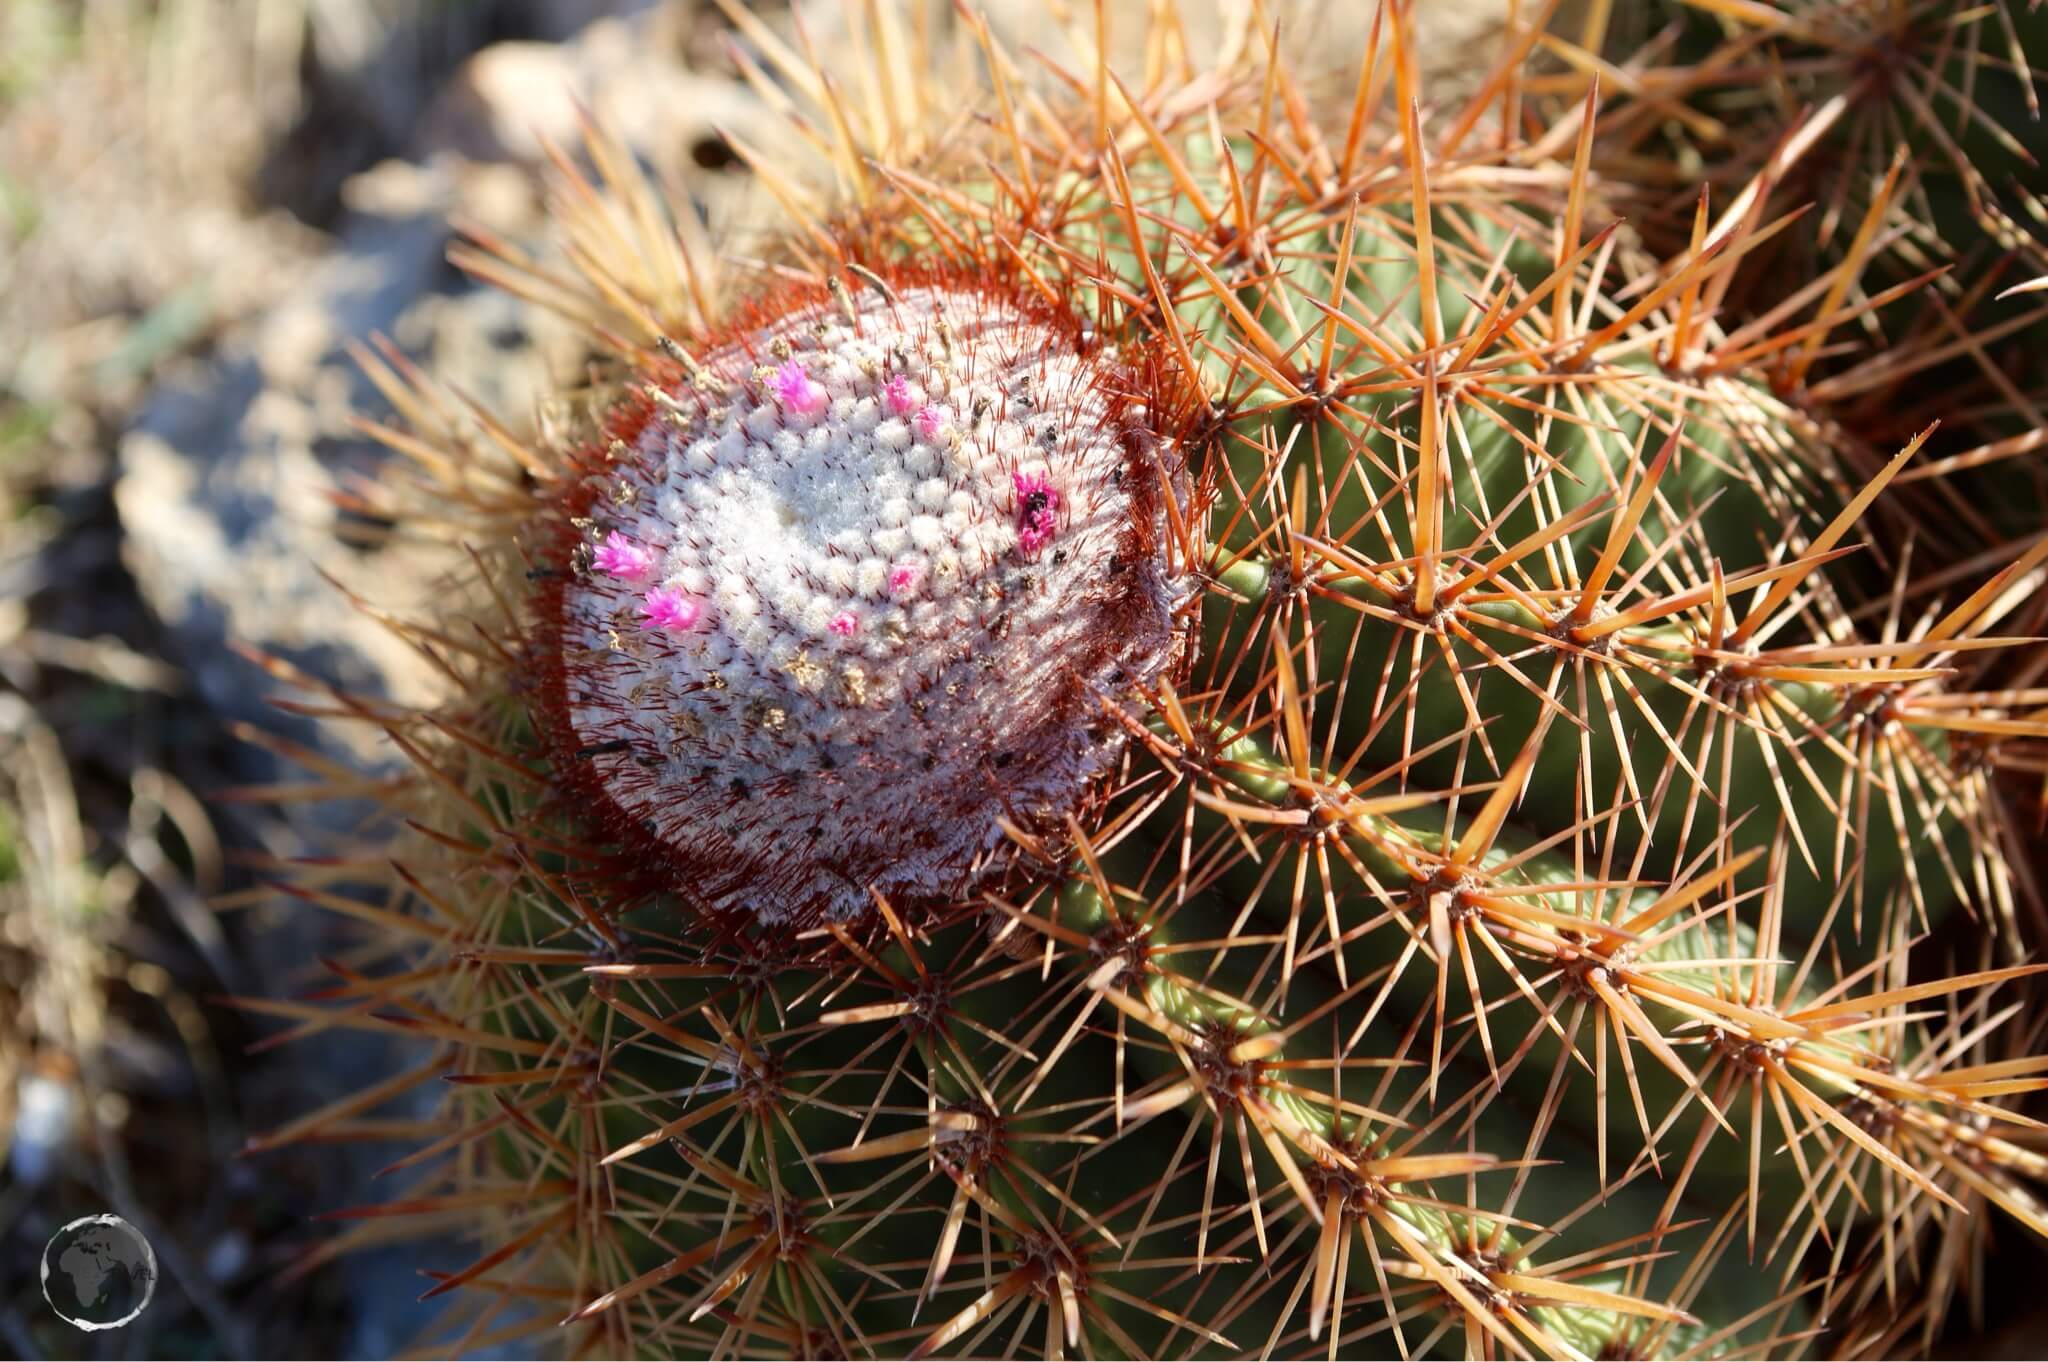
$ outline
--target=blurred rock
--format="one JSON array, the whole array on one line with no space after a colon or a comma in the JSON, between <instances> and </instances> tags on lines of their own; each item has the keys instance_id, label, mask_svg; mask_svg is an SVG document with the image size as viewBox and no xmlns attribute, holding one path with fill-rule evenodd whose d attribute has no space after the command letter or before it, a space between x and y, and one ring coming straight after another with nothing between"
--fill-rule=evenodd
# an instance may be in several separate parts
<instances>
[{"instance_id":1,"label":"blurred rock","mask_svg":"<svg viewBox=\"0 0 2048 1362\"><path fill-rule=\"evenodd\" d=\"M268 648L345 687L422 698L418 674L396 641L354 610L318 573L324 569L360 586L367 570L380 590L404 577L399 564L349 550L338 537L339 513L328 498L353 462L360 471L365 462L346 421L351 402L363 393L339 347L343 338L389 329L441 275L446 229L426 217L401 220L366 219L270 313L225 340L216 359L192 384L159 390L121 444L121 476L116 488L128 563L149 605L169 626L200 693L221 713L251 721L268 720L261 697L273 688L254 667L227 650L232 641Z\"/></svg>"},{"instance_id":2,"label":"blurred rock","mask_svg":"<svg viewBox=\"0 0 2048 1362\"><path fill-rule=\"evenodd\" d=\"M24 1072L17 1086L14 1121L8 1150L9 1166L14 1177L30 1187L41 1184L71 1154L79 1133L80 1117L75 1086L37 1072Z\"/></svg>"},{"instance_id":3,"label":"blurred rock","mask_svg":"<svg viewBox=\"0 0 2048 1362\"><path fill-rule=\"evenodd\" d=\"M458 4L422 4L420 0L312 0L305 8L299 67L300 107L284 135L275 141L256 178L264 197L309 223L329 227L342 215L342 188L352 176L388 158L416 154L420 122L457 67L478 51L506 42L567 43L594 21L619 16L647 16L661 0L464 0Z\"/></svg>"},{"instance_id":4,"label":"blurred rock","mask_svg":"<svg viewBox=\"0 0 2048 1362\"><path fill-rule=\"evenodd\" d=\"M466 61L428 111L422 128L421 145L426 154L447 151L473 160L514 161L537 167L544 161L546 143L569 148L578 140L580 109L602 109L615 129L666 173L679 169L679 156L726 165L721 154L705 149L717 141L717 127L758 121L759 102L733 80L691 74L680 67L665 45L644 42L641 25L608 20L591 26L574 44L500 43Z\"/></svg>"}]
</instances>

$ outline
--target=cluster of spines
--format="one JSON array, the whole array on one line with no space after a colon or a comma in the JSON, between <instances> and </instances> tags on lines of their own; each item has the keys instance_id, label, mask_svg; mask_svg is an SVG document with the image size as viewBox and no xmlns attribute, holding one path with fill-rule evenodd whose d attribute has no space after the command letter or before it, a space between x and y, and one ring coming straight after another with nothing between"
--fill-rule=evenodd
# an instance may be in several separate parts
<instances>
[{"instance_id":1,"label":"cluster of spines","mask_svg":"<svg viewBox=\"0 0 2048 1362\"><path fill-rule=\"evenodd\" d=\"M1483 152L1476 136L1495 104L1526 108L1520 36L1476 95L1425 137L1401 7L1380 9L1341 139L1326 140L1269 32L1242 33L1247 65L1134 95L1103 62L1062 76L1073 110L1028 95L984 23L968 24L995 74L994 195L976 198L894 153L895 93L863 113L801 56L753 35L818 107L860 212L848 227L764 164L814 267L900 251L1004 267L1061 300L1086 299L1104 333L1141 328L1207 399L1219 450L1207 645L1195 675L1156 689L1102 807L1053 838L1018 830L1018 872L1002 891L934 918L897 913L770 938L708 936L650 884L591 872L610 864L555 806L490 675L517 644L515 605L474 643L423 627L407 634L475 686L469 705L422 717L338 696L329 709L388 730L423 772L397 908L364 908L329 885L382 878L382 860L325 868L296 892L374 922L401 963L388 977L352 968L326 999L266 1006L301 1022L422 1033L447 1047L434 1066L280 1132L340 1134L404 1084L444 1071L466 1099L418 1157L429 1184L363 1216L495 1222L486 1253L435 1285L477 1302L453 1348L483 1349L572 1320L608 1351L1334 1353L1383 1341L1488 1354L1716 1355L1811 1348L1814 1330L1853 1318L1852 1350L1932 1336L1949 1296L1906 1297L1920 1238L1935 1236L1949 1291L1990 1207L2048 1229L2026 1183L2041 1171L2009 1102L2041 1085L2029 1028L2013 1024L2034 905L1997 774L2040 764L2039 690L1972 680L2015 655L2048 542L1990 543L1922 585L1902 551L1878 575L1837 568L1919 454L1918 436L1874 459L1838 437L1825 384L1886 361L1830 353L1893 289L1861 297L1856 248L1778 311L1734 321L1741 258L1793 226L1754 183L1666 269L1647 264L1593 213L1599 98L1562 100L1544 137ZM642 367L718 310L707 263L631 211L648 193L601 137L592 153L625 211L576 190L563 217L600 304L500 253L482 272L580 312ZM1724 567L1668 478L1704 464L1767 517L1752 566ZM1908 947L1952 895L1984 914L1985 958L1948 976L1909 972ZM1473 436L1520 409L1528 464L1505 505L1489 505ZM459 445L423 378L379 366L418 451ZM488 516L517 477L422 460ZM1360 262L1399 250L1414 299L1360 297ZM1871 843L1924 847L1938 892L1908 852L1891 887L1858 874ZM1515 836L1516 811L1557 762L1552 833ZM1546 1166L1561 1147L1592 1106L1591 1178ZM1739 1187L1728 1211L1696 1224L1688 1187ZM1526 279L1505 265L1516 238L1549 250ZM1607 452L1564 472L1550 455L1581 437ZM1858 239L1879 240L1894 200L1885 184ZM1517 733L1496 712L1509 687L1534 709ZM880 51L906 34L888 5L869 34ZM552 475L548 454L512 445L502 462ZM1370 668L1357 662L1368 625L1392 641ZM1466 720L1433 730L1430 690ZM1752 772L1739 803L1728 773L1738 747Z\"/></svg>"}]
</instances>

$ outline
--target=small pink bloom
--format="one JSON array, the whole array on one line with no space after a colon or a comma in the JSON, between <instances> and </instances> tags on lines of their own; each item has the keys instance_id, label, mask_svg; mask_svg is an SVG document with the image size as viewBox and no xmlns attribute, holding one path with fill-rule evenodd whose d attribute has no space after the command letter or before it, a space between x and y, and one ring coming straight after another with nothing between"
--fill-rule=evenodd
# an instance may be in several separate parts
<instances>
[{"instance_id":1,"label":"small pink bloom","mask_svg":"<svg viewBox=\"0 0 2048 1362\"><path fill-rule=\"evenodd\" d=\"M769 388L788 410L801 414L812 414L823 410L830 397L823 387L812 380L804 367L799 361L793 359L784 362L768 381Z\"/></svg>"},{"instance_id":2,"label":"small pink bloom","mask_svg":"<svg viewBox=\"0 0 2048 1362\"><path fill-rule=\"evenodd\" d=\"M923 572L921 565L913 563L903 563L892 568L887 579L887 588L892 595L901 596L913 593L921 583Z\"/></svg>"},{"instance_id":3,"label":"small pink bloom","mask_svg":"<svg viewBox=\"0 0 2048 1362\"><path fill-rule=\"evenodd\" d=\"M850 637L857 631L859 623L858 618L852 610L842 610L829 621L828 627L831 632L842 637Z\"/></svg>"},{"instance_id":4,"label":"small pink bloom","mask_svg":"<svg viewBox=\"0 0 2048 1362\"><path fill-rule=\"evenodd\" d=\"M1012 477L1018 503L1017 507L1019 546L1025 554L1034 554L1055 536L1057 525L1057 511L1060 504L1060 494L1043 475L1015 472Z\"/></svg>"},{"instance_id":5,"label":"small pink bloom","mask_svg":"<svg viewBox=\"0 0 2048 1362\"><path fill-rule=\"evenodd\" d=\"M910 412L913 406L913 401L906 376L898 374L890 378L884 386L884 405L890 414L900 416Z\"/></svg>"},{"instance_id":6,"label":"small pink bloom","mask_svg":"<svg viewBox=\"0 0 2048 1362\"><path fill-rule=\"evenodd\" d=\"M598 568L613 576L630 580L637 580L646 576L653 564L653 557L648 551L633 543L615 529L595 551L593 561Z\"/></svg>"},{"instance_id":7,"label":"small pink bloom","mask_svg":"<svg viewBox=\"0 0 2048 1362\"><path fill-rule=\"evenodd\" d=\"M914 419L915 430L919 438L929 442L935 440L946 427L949 417L947 410L942 406L927 403L919 409Z\"/></svg>"},{"instance_id":8,"label":"small pink bloom","mask_svg":"<svg viewBox=\"0 0 2048 1362\"><path fill-rule=\"evenodd\" d=\"M695 627L703 615L702 603L673 588L655 588L647 593L641 612L650 627L676 632L686 632Z\"/></svg>"}]
</instances>

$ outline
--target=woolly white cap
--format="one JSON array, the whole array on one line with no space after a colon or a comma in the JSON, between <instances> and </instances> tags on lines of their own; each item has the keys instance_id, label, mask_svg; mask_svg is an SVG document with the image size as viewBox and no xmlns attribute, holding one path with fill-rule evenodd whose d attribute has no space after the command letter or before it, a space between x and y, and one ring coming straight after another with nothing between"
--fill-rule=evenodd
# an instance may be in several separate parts
<instances>
[{"instance_id":1,"label":"woolly white cap","mask_svg":"<svg viewBox=\"0 0 2048 1362\"><path fill-rule=\"evenodd\" d=\"M1142 428L1143 411L1118 400L1123 371L1017 305L973 290L922 286L888 297L864 291L852 315L830 304L805 309L701 362L705 374L681 388L609 472L591 535L602 542L562 598L568 718L607 795L687 868L685 889L710 907L741 909L762 920L865 912L875 891L895 900L957 897L985 872L1004 837L999 820L1056 820L1077 806L1120 751L1123 728L1106 712L1171 661L1192 578L1171 552L1165 496L1185 497L1178 450Z\"/></svg>"}]
</instances>

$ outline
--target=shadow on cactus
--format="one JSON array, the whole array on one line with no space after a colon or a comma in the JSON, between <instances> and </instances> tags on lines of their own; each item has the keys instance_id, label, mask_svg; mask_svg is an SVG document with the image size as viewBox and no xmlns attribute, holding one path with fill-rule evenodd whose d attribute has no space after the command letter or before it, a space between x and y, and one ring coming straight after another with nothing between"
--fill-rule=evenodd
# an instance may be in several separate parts
<instances>
[{"instance_id":1,"label":"shadow on cactus","mask_svg":"<svg viewBox=\"0 0 2048 1362\"><path fill-rule=\"evenodd\" d=\"M1958 6L1939 0L1660 1L1624 9L1591 5L1577 31L1545 39L1573 70L1546 78L1548 88L1580 88L1606 56L1636 76L1608 81L1617 101L1603 119L1592 163L1621 184L1617 198L1658 251L1675 255L1744 216L1804 209L1806 224L1765 244L1754 269L1724 297L1723 317L1761 325L1789 300L1786 278L1828 294L1819 312L1864 341L1820 366L1821 338L1776 325L1751 364L1787 400L1829 410L1850 446L1891 449L1938 420L1942 427L1879 517L1892 537L1914 539L1924 572L1970 558L1987 542L2032 534L2044 493L2037 463L2046 309L2030 296L2048 265L2048 209L2035 186L2047 144L2035 74L2048 62L2048 10L2024 0Z\"/></svg>"},{"instance_id":2,"label":"shadow on cactus","mask_svg":"<svg viewBox=\"0 0 2048 1362\"><path fill-rule=\"evenodd\" d=\"M1866 360L1855 258L1814 282L1742 275L1757 248L1809 221L1738 213L1662 263L1602 207L1629 195L1594 163L1599 96L1524 87L1520 31L1472 91L1448 101L1421 87L1405 7L1378 7L1341 96L1288 60L1282 32L1235 10L1212 52L1157 24L1133 85L1083 25L1067 59L1014 55L982 20L879 4L851 25L849 70L729 9L817 165L793 170L732 142L779 206L780 228L742 253L662 195L598 123L557 177L563 267L486 240L458 252L472 273L583 323L602 358L584 432L529 441L381 346L361 356L398 418L369 426L398 456L375 510L467 545L471 579L436 620L394 624L452 683L431 712L328 693L319 709L382 730L415 770L389 797L390 840L304 868L283 891L359 920L372 946L314 999L247 1001L300 1027L399 1031L432 1050L419 1067L258 1142L378 1135L378 1108L438 1081L447 1099L391 1200L360 1207L313 1261L398 1233L455 1230L476 1258L429 1274L450 1312L429 1350L695 1355L1722 1356L1894 1350L1935 1340L2000 1216L2043 1232L2032 1127L2011 1105L2044 1083L2022 1008L2041 909L2011 821L2037 792L2048 691L1985 680L2027 666L2048 538L1995 539L1928 579L1897 540L1873 534L1926 437L1871 456L1767 370L1789 351L1817 377ZM1775 288L1783 304L1739 322L1723 302Z\"/></svg>"}]
</instances>

